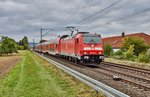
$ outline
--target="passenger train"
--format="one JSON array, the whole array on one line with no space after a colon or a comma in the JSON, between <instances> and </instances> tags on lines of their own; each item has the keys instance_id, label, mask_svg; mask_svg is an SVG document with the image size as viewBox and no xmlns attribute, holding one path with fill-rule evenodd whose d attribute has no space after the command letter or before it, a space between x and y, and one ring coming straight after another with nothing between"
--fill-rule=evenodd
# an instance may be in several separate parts
<instances>
[{"instance_id":1,"label":"passenger train","mask_svg":"<svg viewBox=\"0 0 150 97\"><path fill-rule=\"evenodd\" d=\"M57 39L54 39L47 42L40 43L35 46L35 51L42 52L42 53L46 53L57 56L64 58L71 61L87 65L88 64L100 64L103 60L104 62L104 51L103 46L102 39L100 34L91 34L88 32L78 32L78 33L72 36L66 35L59 36Z\"/></svg>"}]
</instances>

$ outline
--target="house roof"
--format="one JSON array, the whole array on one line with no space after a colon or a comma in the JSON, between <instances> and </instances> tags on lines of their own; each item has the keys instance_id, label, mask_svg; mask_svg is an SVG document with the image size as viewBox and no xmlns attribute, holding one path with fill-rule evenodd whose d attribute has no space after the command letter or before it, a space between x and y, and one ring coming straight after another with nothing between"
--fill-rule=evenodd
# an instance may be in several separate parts
<instances>
[{"instance_id":1,"label":"house roof","mask_svg":"<svg viewBox=\"0 0 150 97\"><path fill-rule=\"evenodd\" d=\"M103 42L104 44L108 44L112 45L113 48L120 48L121 47L123 43L123 40L124 36L123 38L120 34L120 36L115 36L111 37L103 38ZM146 34L142 32L141 33L137 33L125 35L125 37L139 37L144 39L144 42L148 44L149 46L150 44L150 35Z\"/></svg>"}]
</instances>

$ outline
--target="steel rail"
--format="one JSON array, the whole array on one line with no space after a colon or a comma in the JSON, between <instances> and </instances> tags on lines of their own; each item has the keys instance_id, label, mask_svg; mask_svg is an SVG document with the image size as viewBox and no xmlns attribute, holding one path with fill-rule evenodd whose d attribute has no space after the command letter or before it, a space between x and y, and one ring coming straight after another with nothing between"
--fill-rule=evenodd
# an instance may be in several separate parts
<instances>
[{"instance_id":1,"label":"steel rail","mask_svg":"<svg viewBox=\"0 0 150 97\"><path fill-rule=\"evenodd\" d=\"M120 64L108 62L103 62L104 65L113 66L113 67L117 67L125 69L128 69L134 71L143 73L148 74L150 74L150 70L148 69L141 68L137 67L131 66Z\"/></svg>"},{"instance_id":2,"label":"steel rail","mask_svg":"<svg viewBox=\"0 0 150 97\"><path fill-rule=\"evenodd\" d=\"M46 57L37 53L36 54L42 58L50 63L51 63L59 68L63 70L67 73L68 73L76 78L81 81L85 83L89 86L95 89L95 90L103 92L107 97L131 97L115 89L100 82L85 75L76 71L61 64Z\"/></svg>"}]
</instances>

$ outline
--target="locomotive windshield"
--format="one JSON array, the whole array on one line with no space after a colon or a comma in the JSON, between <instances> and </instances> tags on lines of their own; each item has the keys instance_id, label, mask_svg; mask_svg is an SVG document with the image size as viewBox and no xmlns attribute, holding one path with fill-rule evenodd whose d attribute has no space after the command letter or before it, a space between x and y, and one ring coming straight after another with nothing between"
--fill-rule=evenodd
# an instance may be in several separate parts
<instances>
[{"instance_id":1,"label":"locomotive windshield","mask_svg":"<svg viewBox=\"0 0 150 97\"><path fill-rule=\"evenodd\" d=\"M83 36L83 43L100 43L100 36Z\"/></svg>"}]
</instances>

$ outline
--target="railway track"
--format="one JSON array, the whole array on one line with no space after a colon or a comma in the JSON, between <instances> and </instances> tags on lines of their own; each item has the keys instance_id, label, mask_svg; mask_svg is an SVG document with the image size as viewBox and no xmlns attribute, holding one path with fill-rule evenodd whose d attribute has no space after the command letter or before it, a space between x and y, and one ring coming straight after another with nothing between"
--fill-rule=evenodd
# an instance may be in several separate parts
<instances>
[{"instance_id":1,"label":"railway track","mask_svg":"<svg viewBox=\"0 0 150 97\"><path fill-rule=\"evenodd\" d=\"M102 64L109 66L118 68L122 69L126 69L126 70L138 73L142 74L147 76L148 74L150 77L150 70L136 67L126 65L113 63L107 62L103 62Z\"/></svg>"},{"instance_id":2,"label":"railway track","mask_svg":"<svg viewBox=\"0 0 150 97\"><path fill-rule=\"evenodd\" d=\"M112 73L116 74L115 75L117 74L122 80L133 84L139 87L140 89L141 87L146 90L150 90L150 74L149 76L150 70L146 69L142 69L131 66L122 65L122 64L107 63L103 63L100 67L101 68L111 72Z\"/></svg>"},{"instance_id":3,"label":"railway track","mask_svg":"<svg viewBox=\"0 0 150 97\"><path fill-rule=\"evenodd\" d=\"M71 62L67 60L65 60L61 58L56 57L47 55L44 55L47 57L52 59L53 60L63 64L64 65L77 71L95 79L113 87L127 94L132 96L133 97L149 97L150 95L150 78L145 76L149 75L149 70L137 68L123 65L110 63L103 63L100 65L94 67L90 67L84 66L74 63ZM120 78L122 80L117 81L113 80L113 77L116 76ZM121 66L118 66L119 65Z\"/></svg>"},{"instance_id":4,"label":"railway track","mask_svg":"<svg viewBox=\"0 0 150 97\"><path fill-rule=\"evenodd\" d=\"M141 88L145 90L150 90L150 79L146 78L136 75L135 75L128 73L116 70L115 70L111 68L106 68L102 66L101 65L99 70L99 68L94 70L101 73L104 73L108 75L113 78L115 76L117 76L120 81L123 81L129 84L131 84L137 86L139 88Z\"/></svg>"}]
</instances>

